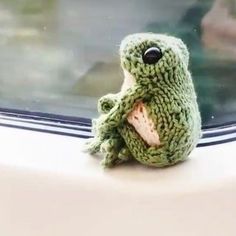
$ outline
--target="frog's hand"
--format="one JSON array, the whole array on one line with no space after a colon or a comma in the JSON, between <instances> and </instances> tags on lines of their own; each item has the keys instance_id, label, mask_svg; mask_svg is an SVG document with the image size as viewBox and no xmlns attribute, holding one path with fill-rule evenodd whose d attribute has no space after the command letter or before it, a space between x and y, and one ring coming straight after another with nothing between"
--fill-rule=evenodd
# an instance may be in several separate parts
<instances>
[{"instance_id":1,"label":"frog's hand","mask_svg":"<svg viewBox=\"0 0 236 236\"><path fill-rule=\"evenodd\" d=\"M98 100L98 112L101 114L106 114L114 107L116 103L118 98L118 94L108 94L102 97Z\"/></svg>"},{"instance_id":2,"label":"frog's hand","mask_svg":"<svg viewBox=\"0 0 236 236\"><path fill-rule=\"evenodd\" d=\"M187 158L189 147L183 147L179 149L175 149L175 151L170 152L168 148L167 149L165 145L163 145L156 147L151 147L146 144L140 137L132 126L127 123L121 127L119 127L119 131L125 141L127 146L136 160L145 165L147 165L157 167L171 166L180 161L182 161Z\"/></svg>"},{"instance_id":3,"label":"frog's hand","mask_svg":"<svg viewBox=\"0 0 236 236\"><path fill-rule=\"evenodd\" d=\"M128 115L132 110L136 103L150 96L150 89L148 89L148 87L141 86L139 85L135 85L127 90L124 94L117 102L113 108L111 109L109 113L104 116L99 120L99 124L97 124L98 132L99 130L99 135L102 137L106 136L106 134L111 132L112 130L113 129L117 127L126 119Z\"/></svg>"}]
</instances>

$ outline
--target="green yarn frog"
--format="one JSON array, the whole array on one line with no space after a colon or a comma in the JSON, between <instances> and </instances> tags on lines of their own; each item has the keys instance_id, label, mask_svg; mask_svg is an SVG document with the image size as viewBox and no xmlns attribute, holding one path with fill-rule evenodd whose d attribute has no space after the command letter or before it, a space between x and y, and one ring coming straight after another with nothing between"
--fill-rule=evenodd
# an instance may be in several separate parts
<instances>
[{"instance_id":1,"label":"green yarn frog","mask_svg":"<svg viewBox=\"0 0 236 236\"><path fill-rule=\"evenodd\" d=\"M116 94L109 94L100 98L98 102L98 110L100 114L98 119L93 120L93 129L95 137L87 143L87 148L90 153L102 152L104 158L102 162L105 167L110 167L129 160L134 159L145 165L159 167L170 166L186 159L195 146L196 146L201 135L201 120L191 75L188 69L189 54L185 45L180 39L167 35L147 33L128 35L121 43L120 50L121 65L124 72L124 82L120 92Z\"/></svg>"}]
</instances>

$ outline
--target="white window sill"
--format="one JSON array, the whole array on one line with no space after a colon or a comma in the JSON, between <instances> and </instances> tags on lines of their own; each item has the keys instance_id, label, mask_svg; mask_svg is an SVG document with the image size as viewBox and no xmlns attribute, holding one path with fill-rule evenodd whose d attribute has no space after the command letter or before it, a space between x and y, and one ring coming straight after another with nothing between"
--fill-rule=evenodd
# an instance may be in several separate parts
<instances>
[{"instance_id":1,"label":"white window sill","mask_svg":"<svg viewBox=\"0 0 236 236\"><path fill-rule=\"evenodd\" d=\"M96 235L145 235L149 233L168 236L203 235L211 236L236 235L235 221L236 217L236 142L195 149L188 161L170 168L162 169L147 168L137 164L129 165L123 165L113 169L102 169L99 164L100 159L85 154L81 151L84 140L76 138L4 127L0 127L1 152L0 163L0 235L9 236L39 236Z\"/></svg>"}]
</instances>

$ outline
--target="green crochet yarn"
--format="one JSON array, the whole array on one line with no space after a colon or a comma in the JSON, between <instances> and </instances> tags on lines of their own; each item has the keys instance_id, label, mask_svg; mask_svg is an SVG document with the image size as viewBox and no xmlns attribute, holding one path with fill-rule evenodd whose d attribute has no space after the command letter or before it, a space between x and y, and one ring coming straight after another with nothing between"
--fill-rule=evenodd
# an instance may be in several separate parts
<instances>
[{"instance_id":1,"label":"green crochet yarn","mask_svg":"<svg viewBox=\"0 0 236 236\"><path fill-rule=\"evenodd\" d=\"M196 145L201 135L201 120L196 99L196 95L190 74L188 70L189 53L185 45L180 39L170 36L158 34L146 33L128 35L121 43L120 50L121 65L126 74L129 74L134 80L132 85L116 94L109 94L101 98L98 102L98 109L101 115L98 119L93 120L93 129L95 136L88 144L88 149L90 153L100 152L104 155L103 166L110 167L129 160L134 159L145 165L160 167L169 166L181 161L185 160ZM150 145L142 138L133 125L129 122L128 117L140 101L144 105L149 118L154 124L153 130L159 135L160 145Z\"/></svg>"}]
</instances>

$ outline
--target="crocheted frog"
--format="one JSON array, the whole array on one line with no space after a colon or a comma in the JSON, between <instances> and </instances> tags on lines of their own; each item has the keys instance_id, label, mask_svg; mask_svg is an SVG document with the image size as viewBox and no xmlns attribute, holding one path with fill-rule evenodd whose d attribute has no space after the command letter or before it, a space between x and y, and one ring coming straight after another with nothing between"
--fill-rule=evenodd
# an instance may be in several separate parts
<instances>
[{"instance_id":1,"label":"crocheted frog","mask_svg":"<svg viewBox=\"0 0 236 236\"><path fill-rule=\"evenodd\" d=\"M186 159L198 142L201 135L201 120L196 99L196 96L190 72L188 70L189 53L185 45L180 39L167 35L147 33L128 35L121 43L120 50L121 66L124 72L124 82L120 92L116 94L108 94L99 99L98 104L98 110L100 114L98 119L93 120L93 129L95 136L88 144L88 150L92 153L101 152L104 157L102 162L105 167L110 167L122 162L134 159L145 165L159 167L170 166Z\"/></svg>"}]
</instances>

